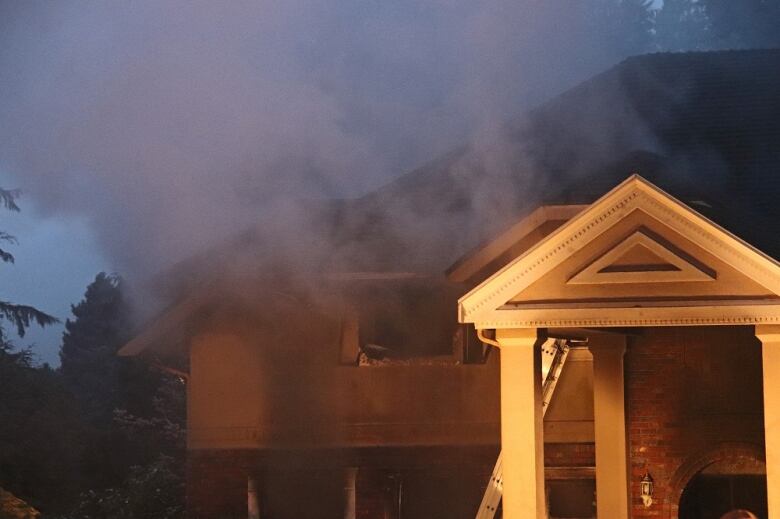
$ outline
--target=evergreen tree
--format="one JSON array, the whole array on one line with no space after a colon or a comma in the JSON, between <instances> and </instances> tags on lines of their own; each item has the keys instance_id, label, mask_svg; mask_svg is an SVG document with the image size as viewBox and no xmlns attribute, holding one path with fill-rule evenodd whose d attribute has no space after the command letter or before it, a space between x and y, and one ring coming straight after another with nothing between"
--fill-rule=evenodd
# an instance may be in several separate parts
<instances>
[{"instance_id":1,"label":"evergreen tree","mask_svg":"<svg viewBox=\"0 0 780 519\"><path fill-rule=\"evenodd\" d=\"M30 349L16 350L0 331L0 485L37 508L52 513L63 512L69 509L81 488L79 454L84 448L81 424L69 394L64 388L59 373L47 366L35 367Z\"/></svg>"},{"instance_id":2,"label":"evergreen tree","mask_svg":"<svg viewBox=\"0 0 780 519\"><path fill-rule=\"evenodd\" d=\"M681 51L704 50L708 47L709 34L708 21L703 4L696 0L665 0L661 9L656 12L655 19L655 36L658 49L664 51Z\"/></svg>"},{"instance_id":3,"label":"evergreen tree","mask_svg":"<svg viewBox=\"0 0 780 519\"><path fill-rule=\"evenodd\" d=\"M626 51L630 55L642 54L652 50L652 43L654 24L654 14L652 10L652 0L619 0L617 8L618 18L618 22L624 29L624 43Z\"/></svg>"},{"instance_id":4,"label":"evergreen tree","mask_svg":"<svg viewBox=\"0 0 780 519\"><path fill-rule=\"evenodd\" d=\"M84 489L100 489L121 482L133 461L126 436L113 422L114 409L123 407L120 361L116 353L129 336L128 308L122 294L122 283L120 277L99 273L86 290L84 299L71 307L74 318L66 321L60 353L61 366L60 370L67 390L73 395L84 430L83 434L84 442L90 447L81 451L80 472L84 478Z\"/></svg>"},{"instance_id":5,"label":"evergreen tree","mask_svg":"<svg viewBox=\"0 0 780 519\"><path fill-rule=\"evenodd\" d=\"M718 49L763 48L780 46L780 2L772 0L699 0L705 11L710 26L710 47Z\"/></svg>"},{"instance_id":6,"label":"evergreen tree","mask_svg":"<svg viewBox=\"0 0 780 519\"><path fill-rule=\"evenodd\" d=\"M4 319L10 321L15 327L19 336L23 337L26 329L33 323L43 326L55 323L57 319L30 306L15 304L6 301L0 300L0 319ZM16 200L21 193L17 190L7 190L0 188L0 205L8 210L18 212L20 209L16 202ZM0 231L0 245L4 244L16 244L16 238L12 235L4 231ZM9 263L14 263L14 257L11 253L0 247L0 262ZM3 322L0 321L0 328Z\"/></svg>"},{"instance_id":7,"label":"evergreen tree","mask_svg":"<svg viewBox=\"0 0 780 519\"><path fill-rule=\"evenodd\" d=\"M158 391L164 380L163 375L150 369L147 363L134 358L118 357L117 352L131 337L130 307L125 297L123 281L119 276L100 273L87 288L83 300L72 307L73 318L66 321L60 354L62 375L66 386L73 395L86 428L85 437L91 447L83 452L81 471L87 476L86 487L99 492L108 487L116 488L126 478L131 466L143 466L153 461L164 447L165 441L138 429L128 428L128 421L140 425L155 416Z\"/></svg>"},{"instance_id":8,"label":"evergreen tree","mask_svg":"<svg viewBox=\"0 0 780 519\"><path fill-rule=\"evenodd\" d=\"M92 490L83 493L76 507L67 515L73 519L92 519L101 518L124 519L181 519L184 515L184 498L185 486L181 460L177 460L165 455L161 455L147 466L134 466L130 468L128 475L121 485L96 491Z\"/></svg>"},{"instance_id":9,"label":"evergreen tree","mask_svg":"<svg viewBox=\"0 0 780 519\"><path fill-rule=\"evenodd\" d=\"M172 376L160 374L160 384L152 401L154 410L147 416L136 416L122 409L115 412L115 422L127 436L129 446L137 453L133 458L135 464L129 468L123 481L106 488L84 492L69 515L74 519L92 519L96 517L112 517L130 519L153 517L163 519L179 519L184 515L185 395L183 381Z\"/></svg>"},{"instance_id":10,"label":"evergreen tree","mask_svg":"<svg viewBox=\"0 0 780 519\"><path fill-rule=\"evenodd\" d=\"M652 8L652 0L596 0L591 4L590 21L591 31L600 34L604 41L604 54L613 56L613 61L618 61L628 56L646 53L653 50L654 12Z\"/></svg>"},{"instance_id":11,"label":"evergreen tree","mask_svg":"<svg viewBox=\"0 0 780 519\"><path fill-rule=\"evenodd\" d=\"M100 273L87 288L84 299L71 307L74 318L66 320L60 356L62 373L67 385L77 400L86 419L94 424L110 422L114 409L123 406L120 391L120 360L115 353L128 339L130 334L129 309L122 292L122 280L117 276Z\"/></svg>"},{"instance_id":12,"label":"evergreen tree","mask_svg":"<svg viewBox=\"0 0 780 519\"><path fill-rule=\"evenodd\" d=\"M79 424L67 393L63 388L59 374L47 366L36 367L30 348L17 350L7 336L2 324L9 321L19 336L23 337L27 328L33 324L44 326L55 323L57 319L33 307L0 300L0 486L10 490L36 507L62 511L78 490L78 478L74 477L77 463L74 453L78 450ZM17 190L0 189L0 207L15 212L21 210L16 202L20 194ZM0 245L13 245L17 241L13 235L0 230ZM14 255L0 246L0 263L14 263Z\"/></svg>"}]
</instances>

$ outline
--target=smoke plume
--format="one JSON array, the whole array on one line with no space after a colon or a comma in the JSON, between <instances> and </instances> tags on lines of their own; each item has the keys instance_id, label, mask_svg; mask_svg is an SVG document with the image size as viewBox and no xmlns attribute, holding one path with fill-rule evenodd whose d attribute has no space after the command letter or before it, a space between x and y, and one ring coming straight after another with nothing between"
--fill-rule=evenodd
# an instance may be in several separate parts
<instances>
[{"instance_id":1,"label":"smoke plume","mask_svg":"<svg viewBox=\"0 0 780 519\"><path fill-rule=\"evenodd\" d=\"M249 228L308 225L311 218L293 214L312 205L293 201L357 197L462 144L471 143L478 151L459 167L481 168L484 177L505 178L503 170L522 161L522 153L495 134L506 120L619 60L625 51L604 38L587 3L566 0L377 2L360 0L272 2L140 1L119 3L47 2L6 2L0 8L0 168L37 203L50 215L87 217L103 249L125 275L144 277ZM474 200L480 201L480 185L473 185Z\"/></svg>"}]
</instances>

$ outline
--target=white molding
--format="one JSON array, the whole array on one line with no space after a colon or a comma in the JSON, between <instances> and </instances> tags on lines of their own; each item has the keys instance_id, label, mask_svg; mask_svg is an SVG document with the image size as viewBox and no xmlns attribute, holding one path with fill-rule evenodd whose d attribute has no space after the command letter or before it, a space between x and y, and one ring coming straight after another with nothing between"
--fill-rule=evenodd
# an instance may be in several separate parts
<instances>
[{"instance_id":1,"label":"white molding","mask_svg":"<svg viewBox=\"0 0 780 519\"><path fill-rule=\"evenodd\" d=\"M523 328L590 327L679 326L741 325L780 324L780 303L753 305L746 304L648 307L636 308L565 308L498 310L482 315L474 324L480 329Z\"/></svg>"},{"instance_id":2,"label":"white molding","mask_svg":"<svg viewBox=\"0 0 780 519\"><path fill-rule=\"evenodd\" d=\"M564 326L652 326L698 324L774 323L780 321L780 312L776 307L715 306L710 314L703 316L701 307L687 317L671 307L660 309L637 308L620 310L626 316L616 317L617 309L565 309L568 319L552 317L557 310L498 310L519 293L636 210L640 210L775 294L780 294L780 264L699 214L637 175L633 175L535 246L508 264L459 300L459 317L462 322L480 323L478 327L531 327ZM588 315L581 318L572 317L575 313L587 311ZM646 317L648 312L664 314L650 318ZM729 315L724 314L724 308L733 308ZM534 318L526 317L528 312L534 312ZM768 316L769 307L775 313Z\"/></svg>"},{"instance_id":3,"label":"white molding","mask_svg":"<svg viewBox=\"0 0 780 519\"><path fill-rule=\"evenodd\" d=\"M680 256L640 230L636 230L633 234L605 253L569 279L566 284L586 284L637 283L714 281L715 278ZM604 269L612 265L627 253L637 247L642 247L677 269L669 271L648 270L603 272Z\"/></svg>"}]
</instances>

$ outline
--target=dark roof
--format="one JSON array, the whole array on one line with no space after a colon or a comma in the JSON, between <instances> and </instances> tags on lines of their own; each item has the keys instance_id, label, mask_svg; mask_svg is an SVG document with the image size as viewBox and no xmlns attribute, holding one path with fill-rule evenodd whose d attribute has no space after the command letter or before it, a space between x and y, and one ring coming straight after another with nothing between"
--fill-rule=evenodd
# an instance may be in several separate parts
<instances>
[{"instance_id":1,"label":"dark roof","mask_svg":"<svg viewBox=\"0 0 780 519\"><path fill-rule=\"evenodd\" d=\"M483 145L464 146L417 169L360 198L326 202L302 202L295 225L302 231L291 235L289 224L278 232L264 223L219 248L216 261L189 261L190 279L202 278L202 270L191 266L201 264L211 271L239 256L259 270L267 270L269 257L284 269L299 249L306 260L297 266L318 271L404 271L442 275L446 268L475 245L494 236L542 204L591 203L635 171L776 259L780 257L780 102L780 49L693 53L653 54L633 57L554 98L480 139Z\"/></svg>"},{"instance_id":2,"label":"dark roof","mask_svg":"<svg viewBox=\"0 0 780 519\"><path fill-rule=\"evenodd\" d=\"M291 220L281 216L237 235L213 250L186 261L154 281L168 297L182 297L216 277L258 275L262 283L294 285L300 272L399 272L431 274L433 284L442 284L446 268L475 246L494 237L541 205L591 203L636 172L766 253L780 259L780 105L780 49L702 53L658 54L632 57L512 121L481 141L484 145L462 147L356 200L301 201ZM259 293L254 284L238 282L253 294ZM305 275L303 293L312 286ZM359 289L366 290L369 282L361 280Z\"/></svg>"},{"instance_id":3,"label":"dark roof","mask_svg":"<svg viewBox=\"0 0 780 519\"><path fill-rule=\"evenodd\" d=\"M635 171L770 255L780 258L780 93L780 49L714 52L653 54L633 57L555 98L507 125L492 144L483 149L468 146L406 175L352 203L350 218L362 223L338 229L345 242L355 238L355 229L371 235L361 256L368 259L373 252L396 265L442 270L472 245L503 228L542 204L591 203Z\"/></svg>"}]
</instances>

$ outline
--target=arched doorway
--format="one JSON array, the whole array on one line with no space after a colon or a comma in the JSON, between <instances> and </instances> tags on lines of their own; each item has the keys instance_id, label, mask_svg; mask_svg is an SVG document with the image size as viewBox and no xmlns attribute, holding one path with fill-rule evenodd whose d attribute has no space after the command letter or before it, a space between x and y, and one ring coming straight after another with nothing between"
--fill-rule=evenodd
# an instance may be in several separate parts
<instances>
[{"instance_id":1,"label":"arched doorway","mask_svg":"<svg viewBox=\"0 0 780 519\"><path fill-rule=\"evenodd\" d=\"M749 511L742 509L734 510L722 516L721 519L759 519L756 515Z\"/></svg>"},{"instance_id":2,"label":"arched doorway","mask_svg":"<svg viewBox=\"0 0 780 519\"><path fill-rule=\"evenodd\" d=\"M722 459L704 467L689 480L682 493L679 504L679 519L724 519L767 518L766 471L764 461L742 457L734 457Z\"/></svg>"}]
</instances>

